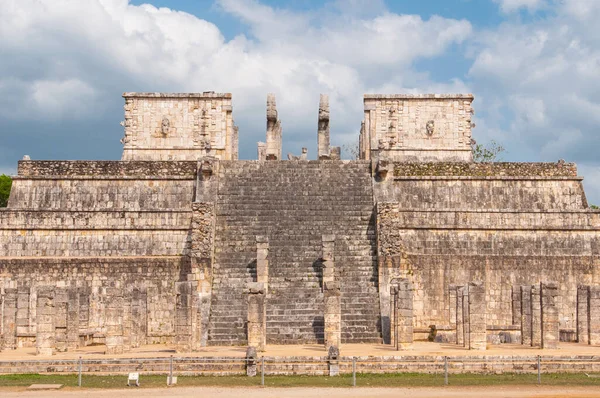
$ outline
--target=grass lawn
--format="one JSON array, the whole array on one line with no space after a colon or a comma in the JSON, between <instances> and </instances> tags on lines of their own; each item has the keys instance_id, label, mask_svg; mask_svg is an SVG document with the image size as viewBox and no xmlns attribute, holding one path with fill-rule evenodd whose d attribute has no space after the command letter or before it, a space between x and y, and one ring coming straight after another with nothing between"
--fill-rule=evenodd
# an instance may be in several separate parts
<instances>
[{"instance_id":1,"label":"grass lawn","mask_svg":"<svg viewBox=\"0 0 600 398\"><path fill-rule=\"evenodd\" d=\"M443 375L404 373L400 374L357 374L357 387L395 387L444 386L444 380ZM265 383L266 387L348 387L352 385L352 375L343 375L337 377L315 376L265 376ZM537 384L537 375L507 374L493 375L460 374L454 375L450 374L448 384L457 386L498 385L530 385ZM62 384L66 387L77 387L77 375L63 375L17 374L13 375L0 375L0 387L26 387L32 384ZM222 386L226 387L247 386L260 386L261 380L260 375L254 378L243 376L178 376L178 386ZM555 373L557 374L542 374L542 385L578 385L582 386L591 385L600 386L600 378L590 378L583 374L577 374ZM125 388L127 380L127 375L115 376L88 375L84 374L82 378L83 388ZM141 373L140 378L140 388L147 388L166 387L167 375L145 375Z\"/></svg>"}]
</instances>

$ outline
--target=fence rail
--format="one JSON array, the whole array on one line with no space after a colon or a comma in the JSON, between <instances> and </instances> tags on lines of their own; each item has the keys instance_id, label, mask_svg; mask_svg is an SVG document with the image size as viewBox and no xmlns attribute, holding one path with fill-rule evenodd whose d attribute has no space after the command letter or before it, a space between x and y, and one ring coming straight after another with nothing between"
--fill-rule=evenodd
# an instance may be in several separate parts
<instances>
[{"instance_id":1,"label":"fence rail","mask_svg":"<svg viewBox=\"0 0 600 398\"><path fill-rule=\"evenodd\" d=\"M340 375L352 375L352 385L357 386L357 374L406 373L425 373L443 376L445 385L450 383L453 375L469 373L480 374L500 374L509 373L537 375L537 383L542 383L544 373L585 373L600 372L600 356L532 356L516 357L504 356L474 357L454 356L420 357L416 356L396 357L341 357L335 361L331 361L326 357L271 357L265 356L254 359L239 357L185 357L173 356L167 357L95 359L55 359L0 361L0 374L22 374L26 373L47 374L76 374L78 378L78 385L82 386L85 375L124 375L134 372L143 375L167 375L169 385L175 376L216 375L246 375L249 367L255 367L255 373L261 375L261 384L265 385L265 377L279 375L329 375L332 366L336 366Z\"/></svg>"}]
</instances>

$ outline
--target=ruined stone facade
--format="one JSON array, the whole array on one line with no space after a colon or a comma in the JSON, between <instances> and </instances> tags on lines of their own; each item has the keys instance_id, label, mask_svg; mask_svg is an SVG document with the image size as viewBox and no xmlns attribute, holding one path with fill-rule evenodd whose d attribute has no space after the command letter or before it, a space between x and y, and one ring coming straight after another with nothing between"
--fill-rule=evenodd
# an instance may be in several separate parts
<instances>
[{"instance_id":1,"label":"ruined stone facade","mask_svg":"<svg viewBox=\"0 0 600 398\"><path fill-rule=\"evenodd\" d=\"M319 343L329 352L331 369L335 369L341 344L355 342L394 344L399 349L409 349L414 340L425 338L434 324L438 339L482 351L489 343L516 342L540 348L556 348L562 336L573 335L584 344L600 344L600 237L600 212L589 210L576 165L568 163L473 163L471 155L472 95L365 95L365 116L360 135L360 160L339 161L339 148L330 146L328 96L321 97L317 122L318 160L308 160L305 154L282 161L282 132L273 94L267 97L267 141L259 145L259 161L237 161L238 130L233 124L231 94L126 94L123 161L20 161L7 209L0 209L0 348L35 347L40 356L73 349L91 343L105 343L107 353L122 353L145 344L169 343L182 353L210 345L251 345L259 351L267 344Z\"/></svg>"}]
</instances>

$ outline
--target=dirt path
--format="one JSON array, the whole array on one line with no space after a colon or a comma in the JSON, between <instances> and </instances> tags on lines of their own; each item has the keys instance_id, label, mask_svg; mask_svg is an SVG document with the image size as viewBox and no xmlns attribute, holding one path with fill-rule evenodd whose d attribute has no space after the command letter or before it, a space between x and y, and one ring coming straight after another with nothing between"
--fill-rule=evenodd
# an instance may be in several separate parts
<instances>
[{"instance_id":1,"label":"dirt path","mask_svg":"<svg viewBox=\"0 0 600 398\"><path fill-rule=\"evenodd\" d=\"M600 397L600 388L592 387L514 386L495 386L493 387L457 387L435 388L289 388L266 388L250 387L230 388L204 387L145 389L137 389L133 388L120 390L65 389L58 391L28 391L12 389L0 389L0 394L3 398L24 397L88 397L93 398L126 396L127 397L172 397L208 397L223 398L228 397L241 398L278 398L282 397L297 398L321 397L334 398L345 398L364 397L387 398L408 397L412 398L433 397L451 398L490 397L535 397L540 398L569 397Z\"/></svg>"}]
</instances>

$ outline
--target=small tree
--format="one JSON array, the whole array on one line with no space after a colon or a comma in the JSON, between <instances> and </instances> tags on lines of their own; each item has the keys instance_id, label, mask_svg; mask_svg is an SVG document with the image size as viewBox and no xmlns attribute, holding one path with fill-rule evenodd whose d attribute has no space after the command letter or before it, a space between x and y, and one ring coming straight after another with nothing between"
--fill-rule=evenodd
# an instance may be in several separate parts
<instances>
[{"instance_id":1,"label":"small tree","mask_svg":"<svg viewBox=\"0 0 600 398\"><path fill-rule=\"evenodd\" d=\"M504 147L496 142L495 140L491 140L488 145L478 144L473 140L471 145L473 154L473 160L476 162L497 162L502 161L501 154L506 153Z\"/></svg>"},{"instance_id":2,"label":"small tree","mask_svg":"<svg viewBox=\"0 0 600 398\"><path fill-rule=\"evenodd\" d=\"M600 210L600 207L596 205L592 204L590 205L590 209L596 210Z\"/></svg>"},{"instance_id":3,"label":"small tree","mask_svg":"<svg viewBox=\"0 0 600 398\"><path fill-rule=\"evenodd\" d=\"M0 176L0 207L5 207L7 206L12 184L12 179L8 176L4 174Z\"/></svg>"},{"instance_id":4,"label":"small tree","mask_svg":"<svg viewBox=\"0 0 600 398\"><path fill-rule=\"evenodd\" d=\"M354 143L350 143L344 144L342 146L342 151L349 156L350 160L355 160L359 159L359 143L357 142L352 142Z\"/></svg>"}]
</instances>

